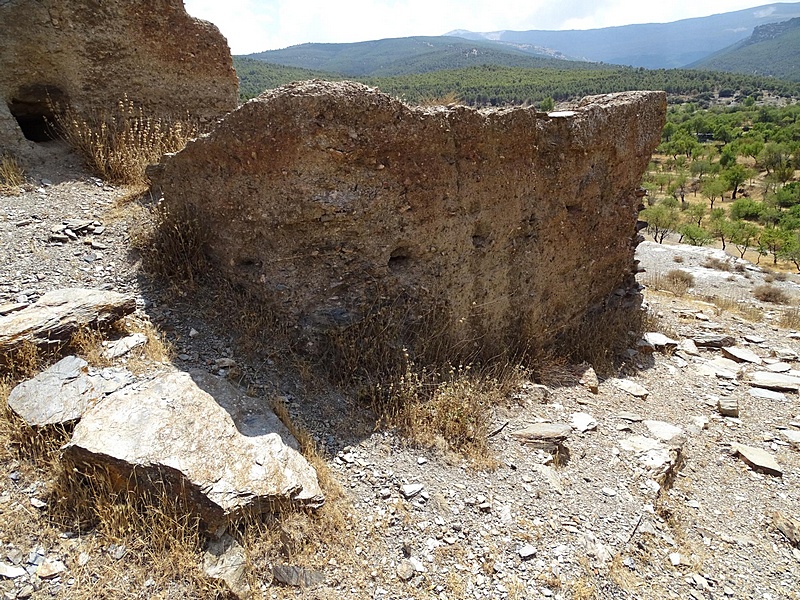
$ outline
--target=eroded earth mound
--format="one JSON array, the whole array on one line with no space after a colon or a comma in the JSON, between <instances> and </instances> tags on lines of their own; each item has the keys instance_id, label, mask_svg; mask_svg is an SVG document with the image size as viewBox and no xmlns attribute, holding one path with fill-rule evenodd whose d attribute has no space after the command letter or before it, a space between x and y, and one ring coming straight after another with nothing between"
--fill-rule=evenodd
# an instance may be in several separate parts
<instances>
[{"instance_id":1,"label":"eroded earth mound","mask_svg":"<svg viewBox=\"0 0 800 600\"><path fill-rule=\"evenodd\" d=\"M220 272L272 302L280 314L307 331L353 323L375 306L378 297L409 300L417 320L435 312L456 343L478 340L486 352L536 341L544 343L578 323L588 311L614 298L638 302L634 257L641 177L664 124L666 98L663 92L633 92L586 98L572 111L546 114L522 107L477 110L462 106L415 108L359 83L313 81L293 84L267 92L227 116L214 131L163 162L156 177L171 210L188 210L208 231L207 251Z\"/></svg>"},{"instance_id":2,"label":"eroded earth mound","mask_svg":"<svg viewBox=\"0 0 800 600\"><path fill-rule=\"evenodd\" d=\"M187 113L200 118L215 119L237 106L238 84L227 42L213 24L189 17L180 0L118 0L88 3L75 0L9 0L0 3L0 148L24 155L26 140L40 141L48 136L43 117L52 117L52 105L70 106L79 114L108 110L125 97L150 114L162 117L185 117Z\"/></svg>"}]
</instances>

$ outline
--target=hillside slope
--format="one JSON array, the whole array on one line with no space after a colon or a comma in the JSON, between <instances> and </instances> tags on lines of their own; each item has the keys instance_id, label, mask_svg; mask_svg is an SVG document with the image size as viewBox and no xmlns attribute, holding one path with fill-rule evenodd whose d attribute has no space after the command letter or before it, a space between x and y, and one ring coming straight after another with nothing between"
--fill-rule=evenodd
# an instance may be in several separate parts
<instances>
[{"instance_id":1,"label":"hillside slope","mask_svg":"<svg viewBox=\"0 0 800 600\"><path fill-rule=\"evenodd\" d=\"M456 37L410 37L387 39L345 44L325 44L309 43L282 49L252 54L245 57L288 66L340 73L351 77L374 76L393 76L491 64L499 66L541 68L556 66L560 68L570 68L570 61L553 58L549 55L535 54L536 50L520 49L483 40L470 41Z\"/></svg>"},{"instance_id":2,"label":"hillside slope","mask_svg":"<svg viewBox=\"0 0 800 600\"><path fill-rule=\"evenodd\" d=\"M800 82L800 18L795 18L785 22L761 26L755 29L751 37L692 65L692 68L771 76Z\"/></svg>"},{"instance_id":3,"label":"hillside slope","mask_svg":"<svg viewBox=\"0 0 800 600\"><path fill-rule=\"evenodd\" d=\"M556 31L536 30L481 33L456 31L449 34L475 40L494 40L514 45L527 44L545 47L587 60L651 68L676 68L701 60L711 54L749 37L756 26L800 17L800 3L775 3L758 7L699 18L688 19L667 23L642 24L587 30Z\"/></svg>"}]
</instances>

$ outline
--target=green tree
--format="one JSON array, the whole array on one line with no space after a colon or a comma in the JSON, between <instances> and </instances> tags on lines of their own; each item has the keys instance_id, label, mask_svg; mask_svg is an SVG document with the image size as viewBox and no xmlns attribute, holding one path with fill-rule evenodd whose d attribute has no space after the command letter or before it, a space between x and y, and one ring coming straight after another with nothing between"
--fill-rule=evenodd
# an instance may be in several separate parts
<instances>
[{"instance_id":1,"label":"green tree","mask_svg":"<svg viewBox=\"0 0 800 600\"><path fill-rule=\"evenodd\" d=\"M684 215L688 222L693 223L698 227L702 227L702 222L707 213L706 208L703 204L695 203L690 205L684 210Z\"/></svg>"},{"instance_id":2,"label":"green tree","mask_svg":"<svg viewBox=\"0 0 800 600\"><path fill-rule=\"evenodd\" d=\"M724 251L726 248L726 243L730 238L732 230L732 224L728 219L723 207L711 210L707 228L708 232L713 239L719 239Z\"/></svg>"},{"instance_id":3,"label":"green tree","mask_svg":"<svg viewBox=\"0 0 800 600\"><path fill-rule=\"evenodd\" d=\"M539 109L544 112L552 112L555 107L555 102L552 97L548 97L541 101L539 105Z\"/></svg>"},{"instance_id":4,"label":"green tree","mask_svg":"<svg viewBox=\"0 0 800 600\"><path fill-rule=\"evenodd\" d=\"M722 174L723 180L727 182L728 188L732 193L731 199L736 201L737 192L739 191L739 187L747 180L748 174L744 166L736 164L726 169Z\"/></svg>"},{"instance_id":5,"label":"green tree","mask_svg":"<svg viewBox=\"0 0 800 600\"><path fill-rule=\"evenodd\" d=\"M702 183L701 188L703 196L710 201L710 210L714 211L714 204L717 198L723 198L723 194L728 188L727 182L715 176L707 179Z\"/></svg>"},{"instance_id":6,"label":"green tree","mask_svg":"<svg viewBox=\"0 0 800 600\"><path fill-rule=\"evenodd\" d=\"M729 239L736 247L739 252L742 259L749 248L751 248L757 242L758 236L761 230L757 225L745 221L735 220L731 222L729 233Z\"/></svg>"},{"instance_id":7,"label":"green tree","mask_svg":"<svg viewBox=\"0 0 800 600\"><path fill-rule=\"evenodd\" d=\"M764 254L769 253L773 256L773 264L777 264L777 261L784 247L792 236L791 232L788 232L779 228L766 228L761 230L758 240L759 251Z\"/></svg>"},{"instance_id":8,"label":"green tree","mask_svg":"<svg viewBox=\"0 0 800 600\"><path fill-rule=\"evenodd\" d=\"M675 231L679 225L680 221L678 207L668 205L662 202L654 206L646 208L641 214L642 219L648 223L648 231L657 243L662 243L668 234Z\"/></svg>"},{"instance_id":9,"label":"green tree","mask_svg":"<svg viewBox=\"0 0 800 600\"><path fill-rule=\"evenodd\" d=\"M708 231L692 223L687 223L680 227L679 232L681 236L681 240L691 245L698 246L706 245L712 238Z\"/></svg>"}]
</instances>

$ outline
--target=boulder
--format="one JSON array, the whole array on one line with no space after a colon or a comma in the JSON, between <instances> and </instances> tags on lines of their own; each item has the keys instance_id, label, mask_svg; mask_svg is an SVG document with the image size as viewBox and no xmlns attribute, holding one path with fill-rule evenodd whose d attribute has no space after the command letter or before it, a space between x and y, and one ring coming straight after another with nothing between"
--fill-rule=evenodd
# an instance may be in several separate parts
<instances>
[{"instance_id":1,"label":"boulder","mask_svg":"<svg viewBox=\"0 0 800 600\"><path fill-rule=\"evenodd\" d=\"M545 344L611 302L635 309L641 302L634 259L640 180L664 123L665 97L662 92L630 92L587 98L568 113L547 115L527 106L477 110L463 106L414 108L357 82L298 82L268 91L228 115L209 135L195 140L150 172L171 210L211 224L205 249L215 269L270 303L278 315L311 337L303 347L314 349L314 332L349 326L383 302L419 331L447 332L449 341L491 352L526 347L532 339Z\"/></svg>"},{"instance_id":2,"label":"boulder","mask_svg":"<svg viewBox=\"0 0 800 600\"><path fill-rule=\"evenodd\" d=\"M314 470L293 446L297 443L274 415L254 399L249 398L225 380L202 373L169 372L112 394L85 414L74 430L73 438L62 450L67 465L86 465L107 470L113 482L145 490L164 487L190 507L212 534L222 532L231 517L245 512L269 510L282 502L318 508L324 499ZM214 397L204 389L214 391Z\"/></svg>"},{"instance_id":3,"label":"boulder","mask_svg":"<svg viewBox=\"0 0 800 600\"><path fill-rule=\"evenodd\" d=\"M0 317L0 355L16 349L27 341L39 346L43 346L68 340L70 336L82 327L103 327L134 311L136 307L135 298L131 295L92 289L69 288L47 292L35 303L23 309Z\"/></svg>"},{"instance_id":4,"label":"boulder","mask_svg":"<svg viewBox=\"0 0 800 600\"><path fill-rule=\"evenodd\" d=\"M133 382L135 377L127 370L110 368L90 373L87 361L74 356L67 356L30 380L18 384L11 392L8 399L8 406L30 426L42 426L68 423L79 419L91 407L104 397Z\"/></svg>"},{"instance_id":5,"label":"boulder","mask_svg":"<svg viewBox=\"0 0 800 600\"><path fill-rule=\"evenodd\" d=\"M40 141L49 137L44 120L53 116L52 104L69 105L80 115L105 112L125 97L141 107L147 115L184 118L187 114L203 119L214 119L237 107L238 83L227 42L213 24L189 17L181 0L112 0L90 3L74 0L8 0L0 3L0 120L0 147L24 155L31 147L22 138L23 133L29 140ZM12 124L8 118L9 112L17 122Z\"/></svg>"}]
</instances>

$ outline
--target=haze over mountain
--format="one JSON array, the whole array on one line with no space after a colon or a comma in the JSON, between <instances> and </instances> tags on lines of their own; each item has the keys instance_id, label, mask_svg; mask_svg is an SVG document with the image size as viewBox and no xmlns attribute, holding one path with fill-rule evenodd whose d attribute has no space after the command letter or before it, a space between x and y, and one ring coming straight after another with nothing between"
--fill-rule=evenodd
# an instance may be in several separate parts
<instances>
[{"instance_id":1,"label":"haze over mountain","mask_svg":"<svg viewBox=\"0 0 800 600\"><path fill-rule=\"evenodd\" d=\"M530 46L543 47L577 58L587 60L649 68L678 68L694 63L720 50L749 37L756 26L800 17L800 3L774 3L753 8L699 18L681 20L670 23L639 24L588 30L551 31L543 30L487 32L483 33L458 30L446 34L473 40L490 40L523 50Z\"/></svg>"},{"instance_id":2,"label":"haze over mountain","mask_svg":"<svg viewBox=\"0 0 800 600\"><path fill-rule=\"evenodd\" d=\"M800 17L788 21L758 26L750 37L718 52L690 66L692 68L772 76L800 82Z\"/></svg>"},{"instance_id":3,"label":"haze over mountain","mask_svg":"<svg viewBox=\"0 0 800 600\"><path fill-rule=\"evenodd\" d=\"M461 37L416 37L398 38L343 44L308 43L277 50L268 51L247 55L248 58L294 67L337 73L354 77L401 75L484 65L538 68L548 67L569 68L570 64L565 54L544 49L530 48L522 49L485 40L466 40ZM585 68L585 63L579 63Z\"/></svg>"}]
</instances>

